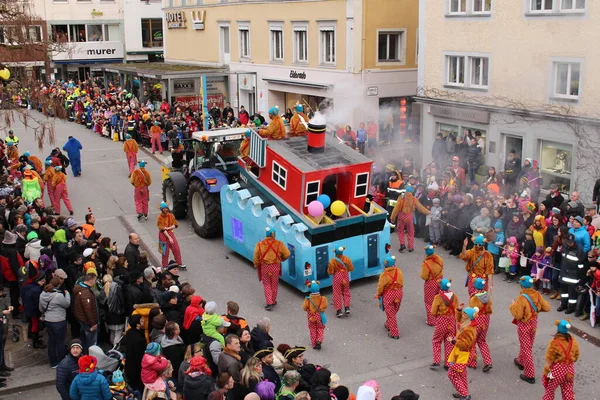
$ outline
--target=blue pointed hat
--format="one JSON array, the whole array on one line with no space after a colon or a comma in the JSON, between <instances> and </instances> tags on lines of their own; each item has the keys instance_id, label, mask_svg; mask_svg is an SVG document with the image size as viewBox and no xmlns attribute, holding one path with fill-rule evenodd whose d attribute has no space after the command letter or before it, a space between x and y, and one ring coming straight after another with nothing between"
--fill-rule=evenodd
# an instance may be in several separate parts
<instances>
[{"instance_id":1,"label":"blue pointed hat","mask_svg":"<svg viewBox=\"0 0 600 400\"><path fill-rule=\"evenodd\" d=\"M295 110L298 112L303 112L304 110L304 108L302 104L298 104L295 106Z\"/></svg>"},{"instance_id":2,"label":"blue pointed hat","mask_svg":"<svg viewBox=\"0 0 600 400\"><path fill-rule=\"evenodd\" d=\"M425 252L427 256L430 256L434 254L435 253L435 249L434 246L430 245L429 245L425 247Z\"/></svg>"},{"instance_id":3,"label":"blue pointed hat","mask_svg":"<svg viewBox=\"0 0 600 400\"><path fill-rule=\"evenodd\" d=\"M475 282L473 284L474 288L478 290L483 290L485 287L486 282L484 279L480 278L476 278Z\"/></svg>"},{"instance_id":4,"label":"blue pointed hat","mask_svg":"<svg viewBox=\"0 0 600 400\"><path fill-rule=\"evenodd\" d=\"M451 285L451 280L445 278L440 281L440 289L443 290L447 291L450 289Z\"/></svg>"},{"instance_id":5,"label":"blue pointed hat","mask_svg":"<svg viewBox=\"0 0 600 400\"><path fill-rule=\"evenodd\" d=\"M266 237L270 237L275 235L276 231L274 228L267 227L265 230L265 233Z\"/></svg>"},{"instance_id":6,"label":"blue pointed hat","mask_svg":"<svg viewBox=\"0 0 600 400\"><path fill-rule=\"evenodd\" d=\"M522 276L520 279L520 285L524 288L531 288L534 282L534 279L530 276Z\"/></svg>"},{"instance_id":7,"label":"blue pointed hat","mask_svg":"<svg viewBox=\"0 0 600 400\"><path fill-rule=\"evenodd\" d=\"M161 202L159 207L161 211L166 208L167 209L169 208L168 204L165 202Z\"/></svg>"},{"instance_id":8,"label":"blue pointed hat","mask_svg":"<svg viewBox=\"0 0 600 400\"><path fill-rule=\"evenodd\" d=\"M277 116L279 113L279 109L275 106L273 107L271 107L268 112L271 115Z\"/></svg>"},{"instance_id":9,"label":"blue pointed hat","mask_svg":"<svg viewBox=\"0 0 600 400\"><path fill-rule=\"evenodd\" d=\"M570 321L568 320L557 320L556 323L557 327L557 331L558 333L567 334L569 330L571 327Z\"/></svg>"},{"instance_id":10,"label":"blue pointed hat","mask_svg":"<svg viewBox=\"0 0 600 400\"><path fill-rule=\"evenodd\" d=\"M471 321L472 320L476 317L479 310L479 308L477 307L472 307L474 308L469 307L464 309L463 308L463 313L465 313L468 317Z\"/></svg>"},{"instance_id":11,"label":"blue pointed hat","mask_svg":"<svg viewBox=\"0 0 600 400\"><path fill-rule=\"evenodd\" d=\"M385 259L385 261L384 262L387 267L390 267L395 266L396 262L396 257L394 256L390 256L388 255Z\"/></svg>"}]
</instances>

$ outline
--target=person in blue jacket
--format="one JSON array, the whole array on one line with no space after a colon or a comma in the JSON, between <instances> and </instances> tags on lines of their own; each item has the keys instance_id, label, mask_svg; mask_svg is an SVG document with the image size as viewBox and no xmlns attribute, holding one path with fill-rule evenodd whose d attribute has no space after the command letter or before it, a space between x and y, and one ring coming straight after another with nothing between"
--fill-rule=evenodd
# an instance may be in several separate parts
<instances>
[{"instance_id":1,"label":"person in blue jacket","mask_svg":"<svg viewBox=\"0 0 600 400\"><path fill-rule=\"evenodd\" d=\"M67 152L69 158L73 173L75 177L81 176L81 160L80 151L82 150L82 146L80 142L75 138L73 136L69 136L67 143L63 146L63 150Z\"/></svg>"},{"instance_id":2,"label":"person in blue jacket","mask_svg":"<svg viewBox=\"0 0 600 400\"><path fill-rule=\"evenodd\" d=\"M499 265L499 261L504 245L505 239L502 220L502 216L500 211L496 210L500 215L494 224L495 238L493 241L488 242L487 250L492 254L494 262L495 274L500 273Z\"/></svg>"},{"instance_id":3,"label":"person in blue jacket","mask_svg":"<svg viewBox=\"0 0 600 400\"><path fill-rule=\"evenodd\" d=\"M111 400L112 396L107 379L96 371L97 360L94 356L84 355L78 359L79 373L74 379L71 385L69 393L72 400Z\"/></svg>"},{"instance_id":4,"label":"person in blue jacket","mask_svg":"<svg viewBox=\"0 0 600 400\"><path fill-rule=\"evenodd\" d=\"M589 234L587 230L584 225L584 219L580 216L576 216L572 222L572 226L569 230L569 233L575 235L575 242L583 248L584 253L588 253L591 248L591 239Z\"/></svg>"},{"instance_id":5,"label":"person in blue jacket","mask_svg":"<svg viewBox=\"0 0 600 400\"><path fill-rule=\"evenodd\" d=\"M83 351L83 346L81 340L77 339L73 339L70 344L69 354L62 360L61 360L56 369L56 388L62 400L71 400L70 394L69 392L71 384L78 372L78 361Z\"/></svg>"}]
</instances>

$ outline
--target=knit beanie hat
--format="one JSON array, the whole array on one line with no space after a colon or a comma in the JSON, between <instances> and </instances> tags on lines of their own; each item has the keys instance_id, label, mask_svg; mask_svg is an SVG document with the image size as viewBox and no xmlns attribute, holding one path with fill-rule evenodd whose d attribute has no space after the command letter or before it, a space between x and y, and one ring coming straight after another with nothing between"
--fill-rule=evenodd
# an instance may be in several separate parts
<instances>
[{"instance_id":1,"label":"knit beanie hat","mask_svg":"<svg viewBox=\"0 0 600 400\"><path fill-rule=\"evenodd\" d=\"M463 313L466 314L469 319L472 320L476 317L479 310L479 308L477 307L472 307L474 308L469 307L464 309L463 308Z\"/></svg>"},{"instance_id":2,"label":"knit beanie hat","mask_svg":"<svg viewBox=\"0 0 600 400\"><path fill-rule=\"evenodd\" d=\"M451 285L451 280L445 278L440 281L440 289L446 291L447 291L450 289Z\"/></svg>"},{"instance_id":3,"label":"knit beanie hat","mask_svg":"<svg viewBox=\"0 0 600 400\"><path fill-rule=\"evenodd\" d=\"M473 284L474 288L478 290L483 290L485 286L486 282L484 279L480 278L476 278L475 282Z\"/></svg>"},{"instance_id":4,"label":"knit beanie hat","mask_svg":"<svg viewBox=\"0 0 600 400\"><path fill-rule=\"evenodd\" d=\"M95 357L87 355L83 355L85 356L80 357L78 361L79 371L80 373L93 372L95 369L97 364L97 360Z\"/></svg>"},{"instance_id":5,"label":"knit beanie hat","mask_svg":"<svg viewBox=\"0 0 600 400\"><path fill-rule=\"evenodd\" d=\"M558 333L567 334L569 330L571 327L570 320L556 320L555 323L557 326L557 331Z\"/></svg>"},{"instance_id":6,"label":"knit beanie hat","mask_svg":"<svg viewBox=\"0 0 600 400\"><path fill-rule=\"evenodd\" d=\"M387 256L384 262L385 266L390 267L391 267L395 266L396 262L396 257L394 256Z\"/></svg>"},{"instance_id":7,"label":"knit beanie hat","mask_svg":"<svg viewBox=\"0 0 600 400\"><path fill-rule=\"evenodd\" d=\"M160 344L154 342L150 342L146 347L145 353L154 356L158 356L161 350L161 348Z\"/></svg>"},{"instance_id":8,"label":"knit beanie hat","mask_svg":"<svg viewBox=\"0 0 600 400\"><path fill-rule=\"evenodd\" d=\"M528 276L522 276L520 279L520 283L523 288L531 288L533 284L534 280L532 277Z\"/></svg>"},{"instance_id":9,"label":"knit beanie hat","mask_svg":"<svg viewBox=\"0 0 600 400\"><path fill-rule=\"evenodd\" d=\"M429 245L425 247L425 252L427 256L430 256L434 254L435 250L434 251L434 246L430 245Z\"/></svg>"}]
</instances>

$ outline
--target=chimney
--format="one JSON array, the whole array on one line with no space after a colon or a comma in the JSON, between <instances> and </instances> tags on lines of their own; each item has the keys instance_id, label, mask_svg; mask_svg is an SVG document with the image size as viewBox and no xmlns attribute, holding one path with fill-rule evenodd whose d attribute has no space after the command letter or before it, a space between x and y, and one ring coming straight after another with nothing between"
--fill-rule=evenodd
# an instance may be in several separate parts
<instances>
[{"instance_id":1,"label":"chimney","mask_svg":"<svg viewBox=\"0 0 600 400\"><path fill-rule=\"evenodd\" d=\"M310 122L308 123L307 138L307 151L311 153L324 153L325 149L326 128L326 124L315 124Z\"/></svg>"}]
</instances>

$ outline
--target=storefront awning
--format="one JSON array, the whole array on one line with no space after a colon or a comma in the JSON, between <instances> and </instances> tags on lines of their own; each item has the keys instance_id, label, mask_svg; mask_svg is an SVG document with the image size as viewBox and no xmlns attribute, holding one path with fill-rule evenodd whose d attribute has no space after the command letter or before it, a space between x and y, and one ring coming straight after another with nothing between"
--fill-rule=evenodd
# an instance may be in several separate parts
<instances>
[{"instance_id":1,"label":"storefront awning","mask_svg":"<svg viewBox=\"0 0 600 400\"><path fill-rule=\"evenodd\" d=\"M324 90L328 89L334 85L324 84L322 84L306 82L302 82L290 81L278 79L266 78L262 78L264 82L265 81L271 83L278 84L295 86L306 87L318 89L324 89Z\"/></svg>"}]
</instances>

